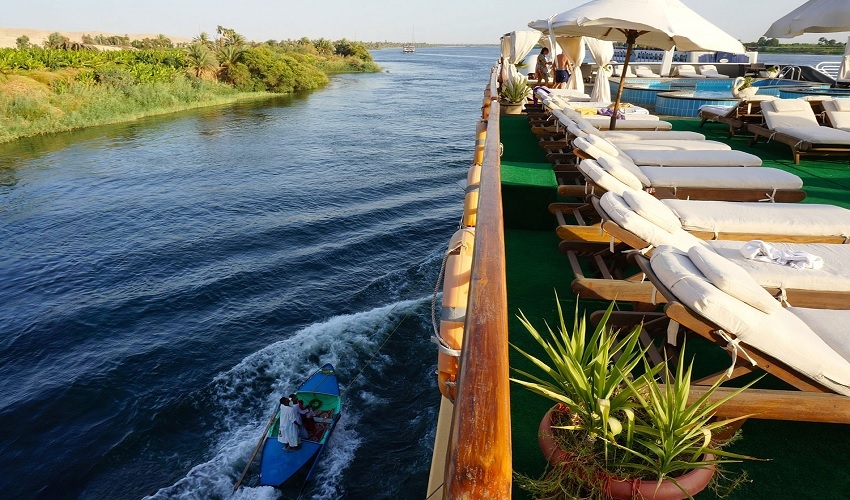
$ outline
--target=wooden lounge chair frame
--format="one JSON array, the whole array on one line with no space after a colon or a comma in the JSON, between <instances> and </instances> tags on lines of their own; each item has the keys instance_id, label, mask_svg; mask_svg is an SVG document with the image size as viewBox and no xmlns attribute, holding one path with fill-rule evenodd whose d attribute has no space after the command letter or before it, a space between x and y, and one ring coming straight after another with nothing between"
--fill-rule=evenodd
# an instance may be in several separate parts
<instances>
[{"instance_id":1,"label":"wooden lounge chair frame","mask_svg":"<svg viewBox=\"0 0 850 500\"><path fill-rule=\"evenodd\" d=\"M698 112L701 119L700 128L702 128L707 121L711 121L724 124L728 126L727 139L731 138L743 132L747 132L747 126L751 124L760 125L764 123L764 118L760 111L760 101L741 100L733 109L731 113L721 114L703 110Z\"/></svg>"},{"instance_id":2,"label":"wooden lounge chair frame","mask_svg":"<svg viewBox=\"0 0 850 500\"><path fill-rule=\"evenodd\" d=\"M840 145L816 144L802 140L797 137L771 130L760 124L750 124L746 127L753 134L753 138L749 142L750 146L754 146L758 141L760 137L764 137L768 143L772 140L791 146L792 151L792 156L796 165L798 165L802 156L845 157L850 157L850 145Z\"/></svg>"},{"instance_id":3,"label":"wooden lounge chair frame","mask_svg":"<svg viewBox=\"0 0 850 500\"><path fill-rule=\"evenodd\" d=\"M741 346L756 363L754 367L745 356L737 357L730 378L734 379L758 371L767 372L792 386L795 390L748 389L721 406L716 413L716 417L727 418L748 415L752 418L827 423L850 423L850 398L833 392L794 371L782 362L742 342ZM704 338L724 348L728 343L720 335L721 328L698 315L676 300L676 296L662 284L653 273L647 257L637 255L636 263L667 302L662 316L658 313L614 313L610 319L612 326L625 326L643 323L641 338L644 343L653 334L668 335L670 320L674 321L688 332ZM725 371L714 373L693 382L691 399L699 398L705 391L701 389L726 376ZM712 396L712 400L720 399L734 389L721 388ZM651 359L656 359L660 356L656 350Z\"/></svg>"}]
</instances>

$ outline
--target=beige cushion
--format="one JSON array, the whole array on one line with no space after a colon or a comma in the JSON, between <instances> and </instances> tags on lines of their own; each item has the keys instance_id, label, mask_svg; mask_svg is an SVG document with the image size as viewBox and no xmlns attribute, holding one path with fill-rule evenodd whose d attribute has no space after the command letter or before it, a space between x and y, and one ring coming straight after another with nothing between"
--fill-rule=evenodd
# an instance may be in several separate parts
<instances>
[{"instance_id":1,"label":"beige cushion","mask_svg":"<svg viewBox=\"0 0 850 500\"><path fill-rule=\"evenodd\" d=\"M771 101L772 106L774 111L781 112L804 111L812 109L809 103L800 99L779 99L781 100Z\"/></svg>"},{"instance_id":2,"label":"beige cushion","mask_svg":"<svg viewBox=\"0 0 850 500\"><path fill-rule=\"evenodd\" d=\"M630 190L624 193L623 197L630 208L649 221L655 224L665 230L672 233L682 228L679 218L663 203L651 195L643 191Z\"/></svg>"},{"instance_id":3,"label":"beige cushion","mask_svg":"<svg viewBox=\"0 0 850 500\"><path fill-rule=\"evenodd\" d=\"M606 220L610 220L649 244L656 247L664 245L670 245L682 251L686 251L696 245L706 245L706 243L687 232L681 229L673 233L667 231L647 220L632 210L621 196L613 192L607 192L600 198L601 214Z\"/></svg>"},{"instance_id":4,"label":"beige cushion","mask_svg":"<svg viewBox=\"0 0 850 500\"><path fill-rule=\"evenodd\" d=\"M778 99L762 102L761 107L767 128L771 130L776 130L782 127L815 127L819 126L817 119L809 103L801 99Z\"/></svg>"},{"instance_id":5,"label":"beige cushion","mask_svg":"<svg viewBox=\"0 0 850 500\"><path fill-rule=\"evenodd\" d=\"M839 111L827 110L825 112L828 117L830 123L832 127L841 130L846 131L850 131L850 112L846 111Z\"/></svg>"},{"instance_id":6,"label":"beige cushion","mask_svg":"<svg viewBox=\"0 0 850 500\"><path fill-rule=\"evenodd\" d=\"M621 131L616 129L612 131L599 132L603 137L615 143L618 141L657 140L661 139L676 140L705 140L705 136L699 133L687 131L664 131L642 130Z\"/></svg>"},{"instance_id":7,"label":"beige cushion","mask_svg":"<svg viewBox=\"0 0 850 500\"><path fill-rule=\"evenodd\" d=\"M777 132L789 135L797 139L818 145L839 145L846 146L850 145L850 132L846 131L818 125L819 126L778 126L771 129Z\"/></svg>"},{"instance_id":8,"label":"beige cushion","mask_svg":"<svg viewBox=\"0 0 850 500\"><path fill-rule=\"evenodd\" d=\"M774 203L685 200L667 199L662 202L678 217L684 229L694 231L776 235L785 236L841 236L850 235L850 210L833 205L800 203Z\"/></svg>"},{"instance_id":9,"label":"beige cushion","mask_svg":"<svg viewBox=\"0 0 850 500\"><path fill-rule=\"evenodd\" d=\"M679 301L727 332L733 334L746 344L742 346L746 351L748 344L780 360L798 372L842 394L850 395L850 364L820 336L815 333L796 313L795 308L781 309L771 314L766 314L728 295L707 282L687 256L673 251L663 251L659 248L653 254L651 261L652 270L661 282L670 289ZM843 335L842 328L828 328L835 335ZM845 325L846 319L837 322Z\"/></svg>"},{"instance_id":10,"label":"beige cushion","mask_svg":"<svg viewBox=\"0 0 850 500\"><path fill-rule=\"evenodd\" d=\"M577 124L573 123L569 125L568 125L567 129L569 133L576 137L585 137L589 134L588 133L582 130Z\"/></svg>"},{"instance_id":11,"label":"beige cushion","mask_svg":"<svg viewBox=\"0 0 850 500\"><path fill-rule=\"evenodd\" d=\"M850 98L837 98L830 101L836 111L850 111Z\"/></svg>"},{"instance_id":12,"label":"beige cushion","mask_svg":"<svg viewBox=\"0 0 850 500\"><path fill-rule=\"evenodd\" d=\"M663 151L631 150L627 154L636 165L681 166L706 167L721 166L746 166L750 167L761 166L762 162L758 156L741 151L734 150L728 151L713 151L683 150Z\"/></svg>"},{"instance_id":13,"label":"beige cushion","mask_svg":"<svg viewBox=\"0 0 850 500\"><path fill-rule=\"evenodd\" d=\"M707 279L719 289L751 306L768 314L781 309L781 304L758 284L746 271L709 249L701 246L696 246L688 250L688 255L693 263Z\"/></svg>"},{"instance_id":14,"label":"beige cushion","mask_svg":"<svg viewBox=\"0 0 850 500\"><path fill-rule=\"evenodd\" d=\"M609 171L613 169L623 168L629 171L632 175L638 179L643 188L651 185L650 181L643 173L641 168L634 164L629 158L624 155L617 157L603 156L597 160L601 167Z\"/></svg>"},{"instance_id":15,"label":"beige cushion","mask_svg":"<svg viewBox=\"0 0 850 500\"><path fill-rule=\"evenodd\" d=\"M850 266L846 266L850 259L850 245L814 243L788 243L770 242L777 250L793 252L799 251L811 253L823 259L824 265L821 269L812 269L800 270L787 266L747 259L742 255L740 249L746 242L730 240L713 240L706 242L715 252L744 269L761 287L770 287L791 289L841 291L850 292Z\"/></svg>"},{"instance_id":16,"label":"beige cushion","mask_svg":"<svg viewBox=\"0 0 850 500\"><path fill-rule=\"evenodd\" d=\"M636 176L620 162L615 157L613 161L608 161L611 157L601 157L599 164L606 172L633 190L643 190L644 186L640 179ZM604 159L604 164L601 160Z\"/></svg>"},{"instance_id":17,"label":"beige cushion","mask_svg":"<svg viewBox=\"0 0 850 500\"><path fill-rule=\"evenodd\" d=\"M619 149L610 142L601 137L597 136L590 136L586 138L589 143L605 153L611 156L616 157L620 155Z\"/></svg>"},{"instance_id":18,"label":"beige cushion","mask_svg":"<svg viewBox=\"0 0 850 500\"><path fill-rule=\"evenodd\" d=\"M670 140L662 139L641 139L643 140L625 141L627 140L616 141L616 142L608 140L613 143L620 149L624 151L632 150L673 151L687 151L691 150L710 151L727 151L732 150L730 146L722 142L710 140L682 140L674 139Z\"/></svg>"},{"instance_id":19,"label":"beige cushion","mask_svg":"<svg viewBox=\"0 0 850 500\"><path fill-rule=\"evenodd\" d=\"M612 192L621 195L632 188L622 182L599 166L595 160L583 160L577 167L580 172L587 178L606 192ZM600 195L603 193L595 193Z\"/></svg>"},{"instance_id":20,"label":"beige cushion","mask_svg":"<svg viewBox=\"0 0 850 500\"><path fill-rule=\"evenodd\" d=\"M710 168L694 167L672 167L644 166L640 168L643 175L650 183L643 184L648 187L698 187L728 189L762 189L765 196L770 195L773 189L800 189L803 185L802 179L795 175L775 168L715 167Z\"/></svg>"}]
</instances>

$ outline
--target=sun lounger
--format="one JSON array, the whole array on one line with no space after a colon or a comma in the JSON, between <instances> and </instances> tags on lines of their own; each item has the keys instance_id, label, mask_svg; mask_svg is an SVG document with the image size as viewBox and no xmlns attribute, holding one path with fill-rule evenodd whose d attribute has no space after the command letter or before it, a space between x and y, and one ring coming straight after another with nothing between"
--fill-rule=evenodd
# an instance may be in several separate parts
<instances>
[{"instance_id":1,"label":"sun lounger","mask_svg":"<svg viewBox=\"0 0 850 500\"><path fill-rule=\"evenodd\" d=\"M810 309L799 307L783 307L733 266L697 250L682 253L664 248L655 252L650 261L640 256L637 260L641 268L668 302L665 308L665 315L675 321L673 333L678 325L726 349L732 358L732 365L728 369L694 381L695 386L709 384L720 377L735 378L763 369L797 390L749 389L718 410L719 417L750 415L754 418L850 423L850 347L847 324L850 319L850 311L842 309Z\"/></svg>"},{"instance_id":2,"label":"sun lounger","mask_svg":"<svg viewBox=\"0 0 850 500\"><path fill-rule=\"evenodd\" d=\"M584 157L597 159L605 155L618 157L622 156L636 165L646 166L651 165L667 167L674 166L704 167L731 166L757 167L761 165L761 159L754 155L736 150L717 150L713 151L699 150L654 150L622 149L600 137L589 136L584 138L579 137L573 140L573 144ZM698 141L683 141L687 142L700 142Z\"/></svg>"},{"instance_id":3,"label":"sun lounger","mask_svg":"<svg viewBox=\"0 0 850 500\"><path fill-rule=\"evenodd\" d=\"M642 114L632 116L627 113L623 119L618 118L616 122L616 130L672 130L672 123L661 120L656 116ZM583 120L599 130L608 130L610 125L610 117L602 115L583 115L578 111L570 109L554 110L552 112L564 126Z\"/></svg>"},{"instance_id":4,"label":"sun lounger","mask_svg":"<svg viewBox=\"0 0 850 500\"><path fill-rule=\"evenodd\" d=\"M623 65L615 65L614 67L612 76L617 77L621 77L623 69ZM633 78L637 75L632 71L632 66L626 66L626 75L624 75L628 78Z\"/></svg>"},{"instance_id":5,"label":"sun lounger","mask_svg":"<svg viewBox=\"0 0 850 500\"><path fill-rule=\"evenodd\" d=\"M778 169L768 168L724 167L703 168L699 167L671 167L639 166L611 157L603 157L598 160L584 160L578 165L578 169L586 179L591 191L599 196L606 192L613 192L622 196L624 192L630 189L642 190L660 198L696 199L738 201L766 201L795 202L803 200L806 195L802 188L802 181L798 176ZM567 196L570 191L559 189L559 194Z\"/></svg>"},{"instance_id":6,"label":"sun lounger","mask_svg":"<svg viewBox=\"0 0 850 500\"><path fill-rule=\"evenodd\" d=\"M727 75L719 73L715 65L702 65L698 68L701 75L707 78L722 79L731 78Z\"/></svg>"},{"instance_id":7,"label":"sun lounger","mask_svg":"<svg viewBox=\"0 0 850 500\"><path fill-rule=\"evenodd\" d=\"M807 101L800 99L779 99L762 102L762 111L765 121L764 126L752 124L747 129L755 135L749 144L755 145L760 137L790 145L795 164L799 164L801 155L836 156L850 156L850 132L826 127L820 126L810 105Z\"/></svg>"},{"instance_id":8,"label":"sun lounger","mask_svg":"<svg viewBox=\"0 0 850 500\"><path fill-rule=\"evenodd\" d=\"M644 78L659 78L660 76L659 74L655 73L647 66L643 65L640 65L635 68L635 73L637 77Z\"/></svg>"},{"instance_id":9,"label":"sun lounger","mask_svg":"<svg viewBox=\"0 0 850 500\"><path fill-rule=\"evenodd\" d=\"M726 138L730 138L739 133L746 130L747 125L752 124L761 124L765 121L761 111L761 102L768 100L778 99L777 97L769 95L758 95L743 100L732 106L718 106L706 105L701 107L698 111L698 115L701 119L700 128L708 121L712 121L725 124L730 128Z\"/></svg>"},{"instance_id":10,"label":"sun lounger","mask_svg":"<svg viewBox=\"0 0 850 500\"><path fill-rule=\"evenodd\" d=\"M850 99L846 98L841 98L837 99L829 99L821 101L828 124L833 128L850 132Z\"/></svg>"},{"instance_id":11,"label":"sun lounger","mask_svg":"<svg viewBox=\"0 0 850 500\"><path fill-rule=\"evenodd\" d=\"M677 76L685 78L706 78L706 76L698 73L693 65L679 65L677 68Z\"/></svg>"},{"instance_id":12,"label":"sun lounger","mask_svg":"<svg viewBox=\"0 0 850 500\"><path fill-rule=\"evenodd\" d=\"M694 234L661 219L664 210L656 210L657 218L643 210L639 212L633 208L634 196L623 197L609 191L593 203L603 220L599 226L587 227L561 226L557 232L564 240L560 246L561 251L567 254L576 277L572 285L574 291L580 296L593 299L630 301L645 304L654 304L661 300L653 295L652 287L637 277L615 280L616 276L623 277L622 252L634 249L650 253L655 248L666 245L684 252L695 246L703 246L741 266L763 287L768 288L771 293L784 296L792 304L808 307L825 307L838 294L850 305L850 269L846 264L850 256L850 245L843 244L847 239L756 234L718 234L720 238L732 239L701 240L713 234ZM821 257L824 263L821 269L796 270L786 266L748 260L739 251L748 240L774 238L796 241L771 243L780 251L806 252ZM586 278L577 259L581 255L590 255L604 279ZM833 244L796 242L808 239L829 241Z\"/></svg>"}]
</instances>

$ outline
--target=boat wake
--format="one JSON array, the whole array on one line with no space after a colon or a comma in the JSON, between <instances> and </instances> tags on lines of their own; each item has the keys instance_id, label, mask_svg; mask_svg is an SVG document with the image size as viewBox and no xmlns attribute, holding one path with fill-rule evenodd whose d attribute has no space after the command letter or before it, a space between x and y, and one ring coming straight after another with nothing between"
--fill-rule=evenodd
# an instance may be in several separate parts
<instances>
[{"instance_id":1,"label":"boat wake","mask_svg":"<svg viewBox=\"0 0 850 500\"><path fill-rule=\"evenodd\" d=\"M206 461L193 467L183 478L145 498L155 499L186 498L249 498L254 499L279 498L280 492L271 487L250 486L256 483L257 462L240 490L231 497L232 489L277 405L280 396L289 394L322 363L331 363L335 365L343 392L370 384L367 377L351 380L398 324L409 315L415 315L421 322L429 313L431 297L421 299L402 301L368 311L335 317L306 327L286 338L248 356L230 370L216 377L203 399L209 413L209 432L204 433L210 444ZM343 416L338 424L305 494L308 498L329 499L344 496L342 476L347 467L353 462L363 439L356 429L361 415L349 398L343 400ZM370 367L380 372L393 363L393 358L383 354L373 357Z\"/></svg>"}]
</instances>

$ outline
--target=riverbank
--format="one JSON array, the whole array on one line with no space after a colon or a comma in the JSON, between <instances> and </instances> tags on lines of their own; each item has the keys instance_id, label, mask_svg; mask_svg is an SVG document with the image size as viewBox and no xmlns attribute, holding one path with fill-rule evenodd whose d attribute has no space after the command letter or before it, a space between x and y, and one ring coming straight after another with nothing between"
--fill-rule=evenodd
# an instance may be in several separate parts
<instances>
[{"instance_id":1,"label":"riverbank","mask_svg":"<svg viewBox=\"0 0 850 500\"><path fill-rule=\"evenodd\" d=\"M47 72L36 72L26 75L10 75L0 81L0 143L12 141L23 137L69 131L88 127L112 124L136 120L140 118L165 114L196 108L226 104L241 101L260 100L281 96L270 92L243 92L225 84L180 76L169 82L140 83L123 88L115 86L89 85L77 82L62 85L50 84L56 81L55 76Z\"/></svg>"}]
</instances>

